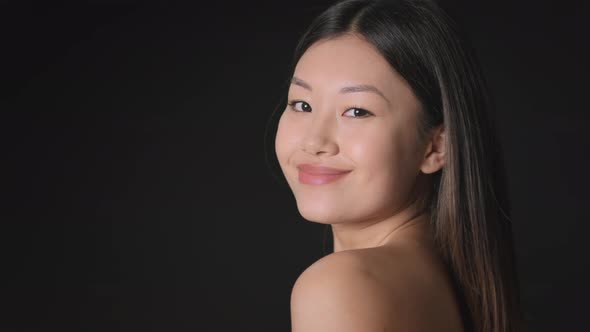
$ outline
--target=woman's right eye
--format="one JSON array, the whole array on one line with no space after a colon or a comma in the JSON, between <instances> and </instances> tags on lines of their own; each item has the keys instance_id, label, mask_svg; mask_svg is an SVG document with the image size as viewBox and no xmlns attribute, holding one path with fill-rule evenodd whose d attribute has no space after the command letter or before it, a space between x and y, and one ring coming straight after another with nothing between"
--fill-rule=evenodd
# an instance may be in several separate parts
<instances>
[{"instance_id":1,"label":"woman's right eye","mask_svg":"<svg viewBox=\"0 0 590 332\"><path fill-rule=\"evenodd\" d=\"M303 101L292 101L287 104L293 109L298 112L306 112L311 110L311 108L309 104ZM297 105L301 105L300 108L297 108L296 104Z\"/></svg>"}]
</instances>

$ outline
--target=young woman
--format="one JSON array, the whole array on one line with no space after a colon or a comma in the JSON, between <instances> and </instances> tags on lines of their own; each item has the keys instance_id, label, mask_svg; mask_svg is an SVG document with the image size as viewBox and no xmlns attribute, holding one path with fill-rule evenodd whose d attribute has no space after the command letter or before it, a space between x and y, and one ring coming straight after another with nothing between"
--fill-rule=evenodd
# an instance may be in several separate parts
<instances>
[{"instance_id":1,"label":"young woman","mask_svg":"<svg viewBox=\"0 0 590 332\"><path fill-rule=\"evenodd\" d=\"M491 122L490 103L479 67L452 22L434 2L423 0L395 0L385 1L347 0L336 3L314 20L297 45L288 87L287 104L278 118L275 141L276 159L295 198L299 212L307 220L332 226L334 250L307 268L296 281L291 294L292 332L463 331L520 331L522 327L508 203L505 190L501 153Z\"/></svg>"}]
</instances>

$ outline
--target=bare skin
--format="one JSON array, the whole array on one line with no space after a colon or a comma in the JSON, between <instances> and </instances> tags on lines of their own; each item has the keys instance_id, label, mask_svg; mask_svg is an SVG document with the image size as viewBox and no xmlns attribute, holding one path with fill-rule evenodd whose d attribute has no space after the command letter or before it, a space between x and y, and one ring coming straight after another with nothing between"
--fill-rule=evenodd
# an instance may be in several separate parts
<instances>
[{"instance_id":1,"label":"bare skin","mask_svg":"<svg viewBox=\"0 0 590 332\"><path fill-rule=\"evenodd\" d=\"M441 169L444 164L444 126L435 127L426 139L420 139L416 132L422 106L406 82L367 41L356 35L345 35L334 39L320 41L309 48L297 64L289 94L290 104L281 116L275 143L278 160L296 199L299 212L306 220L331 225L334 238L334 253L323 257L306 269L296 281L291 296L292 332L337 331L341 332L404 331L462 331L457 304L444 266L435 251L423 202L430 179L428 175ZM297 166L302 163L311 163L351 171L344 177L330 184L312 185L299 182ZM349 89L349 87L371 85L377 89ZM353 108L360 108L370 112L359 115Z\"/></svg>"},{"instance_id":2,"label":"bare skin","mask_svg":"<svg viewBox=\"0 0 590 332\"><path fill-rule=\"evenodd\" d=\"M291 308L292 332L337 331L347 332L368 331L426 331L457 332L463 330L458 304L449 279L442 262L432 246L428 224L428 215L422 215L402 227L384 243L377 247L343 250L323 257L307 268L296 281L291 294Z\"/></svg>"}]
</instances>

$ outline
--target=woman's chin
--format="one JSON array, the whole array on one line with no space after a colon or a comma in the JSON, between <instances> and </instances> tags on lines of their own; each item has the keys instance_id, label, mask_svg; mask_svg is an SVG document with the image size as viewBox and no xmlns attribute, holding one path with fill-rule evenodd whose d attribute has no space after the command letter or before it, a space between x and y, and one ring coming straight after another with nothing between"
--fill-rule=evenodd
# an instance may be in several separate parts
<instances>
[{"instance_id":1,"label":"woman's chin","mask_svg":"<svg viewBox=\"0 0 590 332\"><path fill-rule=\"evenodd\" d=\"M325 224L332 224L337 222L339 208L332 204L328 204L320 202L302 202L298 201L297 206L299 212L303 218L309 221L314 222Z\"/></svg>"}]
</instances>

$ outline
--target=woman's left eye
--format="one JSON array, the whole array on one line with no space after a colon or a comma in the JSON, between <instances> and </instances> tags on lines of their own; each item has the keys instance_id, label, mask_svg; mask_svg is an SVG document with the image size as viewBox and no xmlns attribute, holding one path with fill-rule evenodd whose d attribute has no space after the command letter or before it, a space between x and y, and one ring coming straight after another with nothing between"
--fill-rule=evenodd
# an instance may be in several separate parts
<instances>
[{"instance_id":1,"label":"woman's left eye","mask_svg":"<svg viewBox=\"0 0 590 332\"><path fill-rule=\"evenodd\" d=\"M349 113L355 115L351 117L361 117L361 118L373 115L372 113L368 111L361 108L355 107L353 107L348 110L344 113Z\"/></svg>"}]
</instances>

